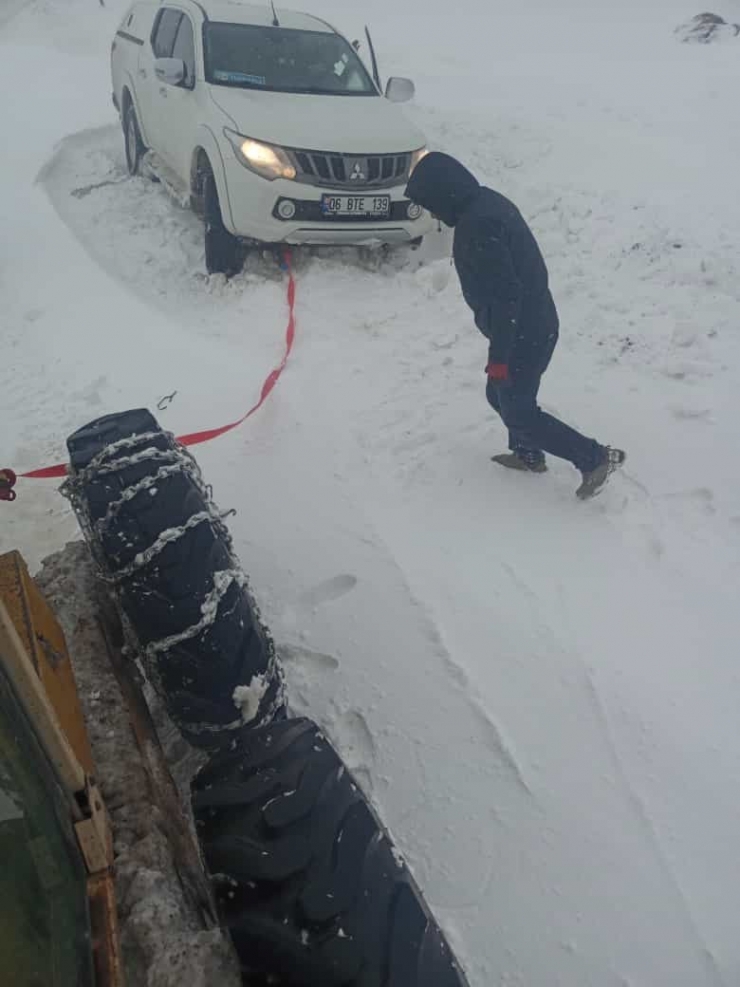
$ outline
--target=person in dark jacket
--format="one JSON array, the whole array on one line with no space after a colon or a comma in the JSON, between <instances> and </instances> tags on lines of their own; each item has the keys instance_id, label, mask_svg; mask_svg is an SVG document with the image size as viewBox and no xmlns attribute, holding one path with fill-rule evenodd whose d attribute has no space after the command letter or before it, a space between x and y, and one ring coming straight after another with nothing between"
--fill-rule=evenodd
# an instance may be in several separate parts
<instances>
[{"instance_id":1,"label":"person in dark jacket","mask_svg":"<svg viewBox=\"0 0 740 987\"><path fill-rule=\"evenodd\" d=\"M489 341L486 396L509 430L509 452L492 458L505 467L539 473L547 471L545 452L570 461L583 475L577 494L582 500L599 492L611 473L625 461L625 454L586 437L539 408L537 398L541 378L549 364L558 339L559 319L549 287L547 269L537 242L516 206L502 195L481 185L457 159L434 151L421 160L410 178L405 195L454 230L453 258L465 300L474 313L476 326Z\"/></svg>"}]
</instances>

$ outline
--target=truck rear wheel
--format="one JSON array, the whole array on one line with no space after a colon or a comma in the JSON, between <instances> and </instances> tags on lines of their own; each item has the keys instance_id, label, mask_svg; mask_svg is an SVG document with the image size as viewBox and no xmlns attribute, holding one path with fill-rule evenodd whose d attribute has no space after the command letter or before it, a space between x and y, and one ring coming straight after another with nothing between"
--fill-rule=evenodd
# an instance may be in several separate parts
<instances>
[{"instance_id":1,"label":"truck rear wheel","mask_svg":"<svg viewBox=\"0 0 740 987\"><path fill-rule=\"evenodd\" d=\"M134 106L130 101L125 110L123 120L124 143L127 167L129 174L133 176L141 173L141 162L147 150L142 140Z\"/></svg>"}]
</instances>

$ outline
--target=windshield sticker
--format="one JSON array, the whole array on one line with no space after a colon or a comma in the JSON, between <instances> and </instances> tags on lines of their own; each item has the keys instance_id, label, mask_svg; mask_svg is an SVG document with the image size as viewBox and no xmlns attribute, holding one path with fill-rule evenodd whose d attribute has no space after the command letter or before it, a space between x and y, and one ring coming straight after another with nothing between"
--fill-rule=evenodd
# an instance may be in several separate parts
<instances>
[{"instance_id":1,"label":"windshield sticker","mask_svg":"<svg viewBox=\"0 0 740 987\"><path fill-rule=\"evenodd\" d=\"M245 83L262 86L266 86L266 77L238 72L216 70L213 74L215 79L220 82L241 83Z\"/></svg>"},{"instance_id":2,"label":"windshield sticker","mask_svg":"<svg viewBox=\"0 0 740 987\"><path fill-rule=\"evenodd\" d=\"M348 63L348 58L346 54L343 54L338 62L335 63L334 68L334 72L336 76L341 78L345 71L347 67Z\"/></svg>"}]
</instances>

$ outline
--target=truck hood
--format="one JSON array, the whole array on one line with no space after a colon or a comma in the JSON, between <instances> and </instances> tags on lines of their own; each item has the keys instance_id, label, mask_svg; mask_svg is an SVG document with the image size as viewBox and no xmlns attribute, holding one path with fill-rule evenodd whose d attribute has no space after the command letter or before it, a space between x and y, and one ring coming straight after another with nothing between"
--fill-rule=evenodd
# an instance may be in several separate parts
<instances>
[{"instance_id":1,"label":"truck hood","mask_svg":"<svg viewBox=\"0 0 740 987\"><path fill-rule=\"evenodd\" d=\"M408 152L422 147L426 142L424 134L409 122L398 108L382 97L344 96L325 96L268 92L211 85L210 94L214 102L230 119L231 126L240 133L253 139L290 148L351 154L379 154Z\"/></svg>"}]
</instances>

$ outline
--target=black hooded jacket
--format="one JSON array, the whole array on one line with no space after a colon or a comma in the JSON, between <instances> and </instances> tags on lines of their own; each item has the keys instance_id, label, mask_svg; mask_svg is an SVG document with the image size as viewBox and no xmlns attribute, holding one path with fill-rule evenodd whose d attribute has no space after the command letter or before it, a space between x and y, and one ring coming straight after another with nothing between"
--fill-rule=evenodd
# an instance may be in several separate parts
<instances>
[{"instance_id":1,"label":"black hooded jacket","mask_svg":"<svg viewBox=\"0 0 740 987\"><path fill-rule=\"evenodd\" d=\"M453 255L464 298L474 313L477 327L490 341L490 362L508 365L513 372L540 369L544 353L549 353L558 333L558 316L549 288L546 266L534 236L515 205L498 193L481 185L457 159L434 151L421 160L411 177L405 194L455 230Z\"/></svg>"}]
</instances>

